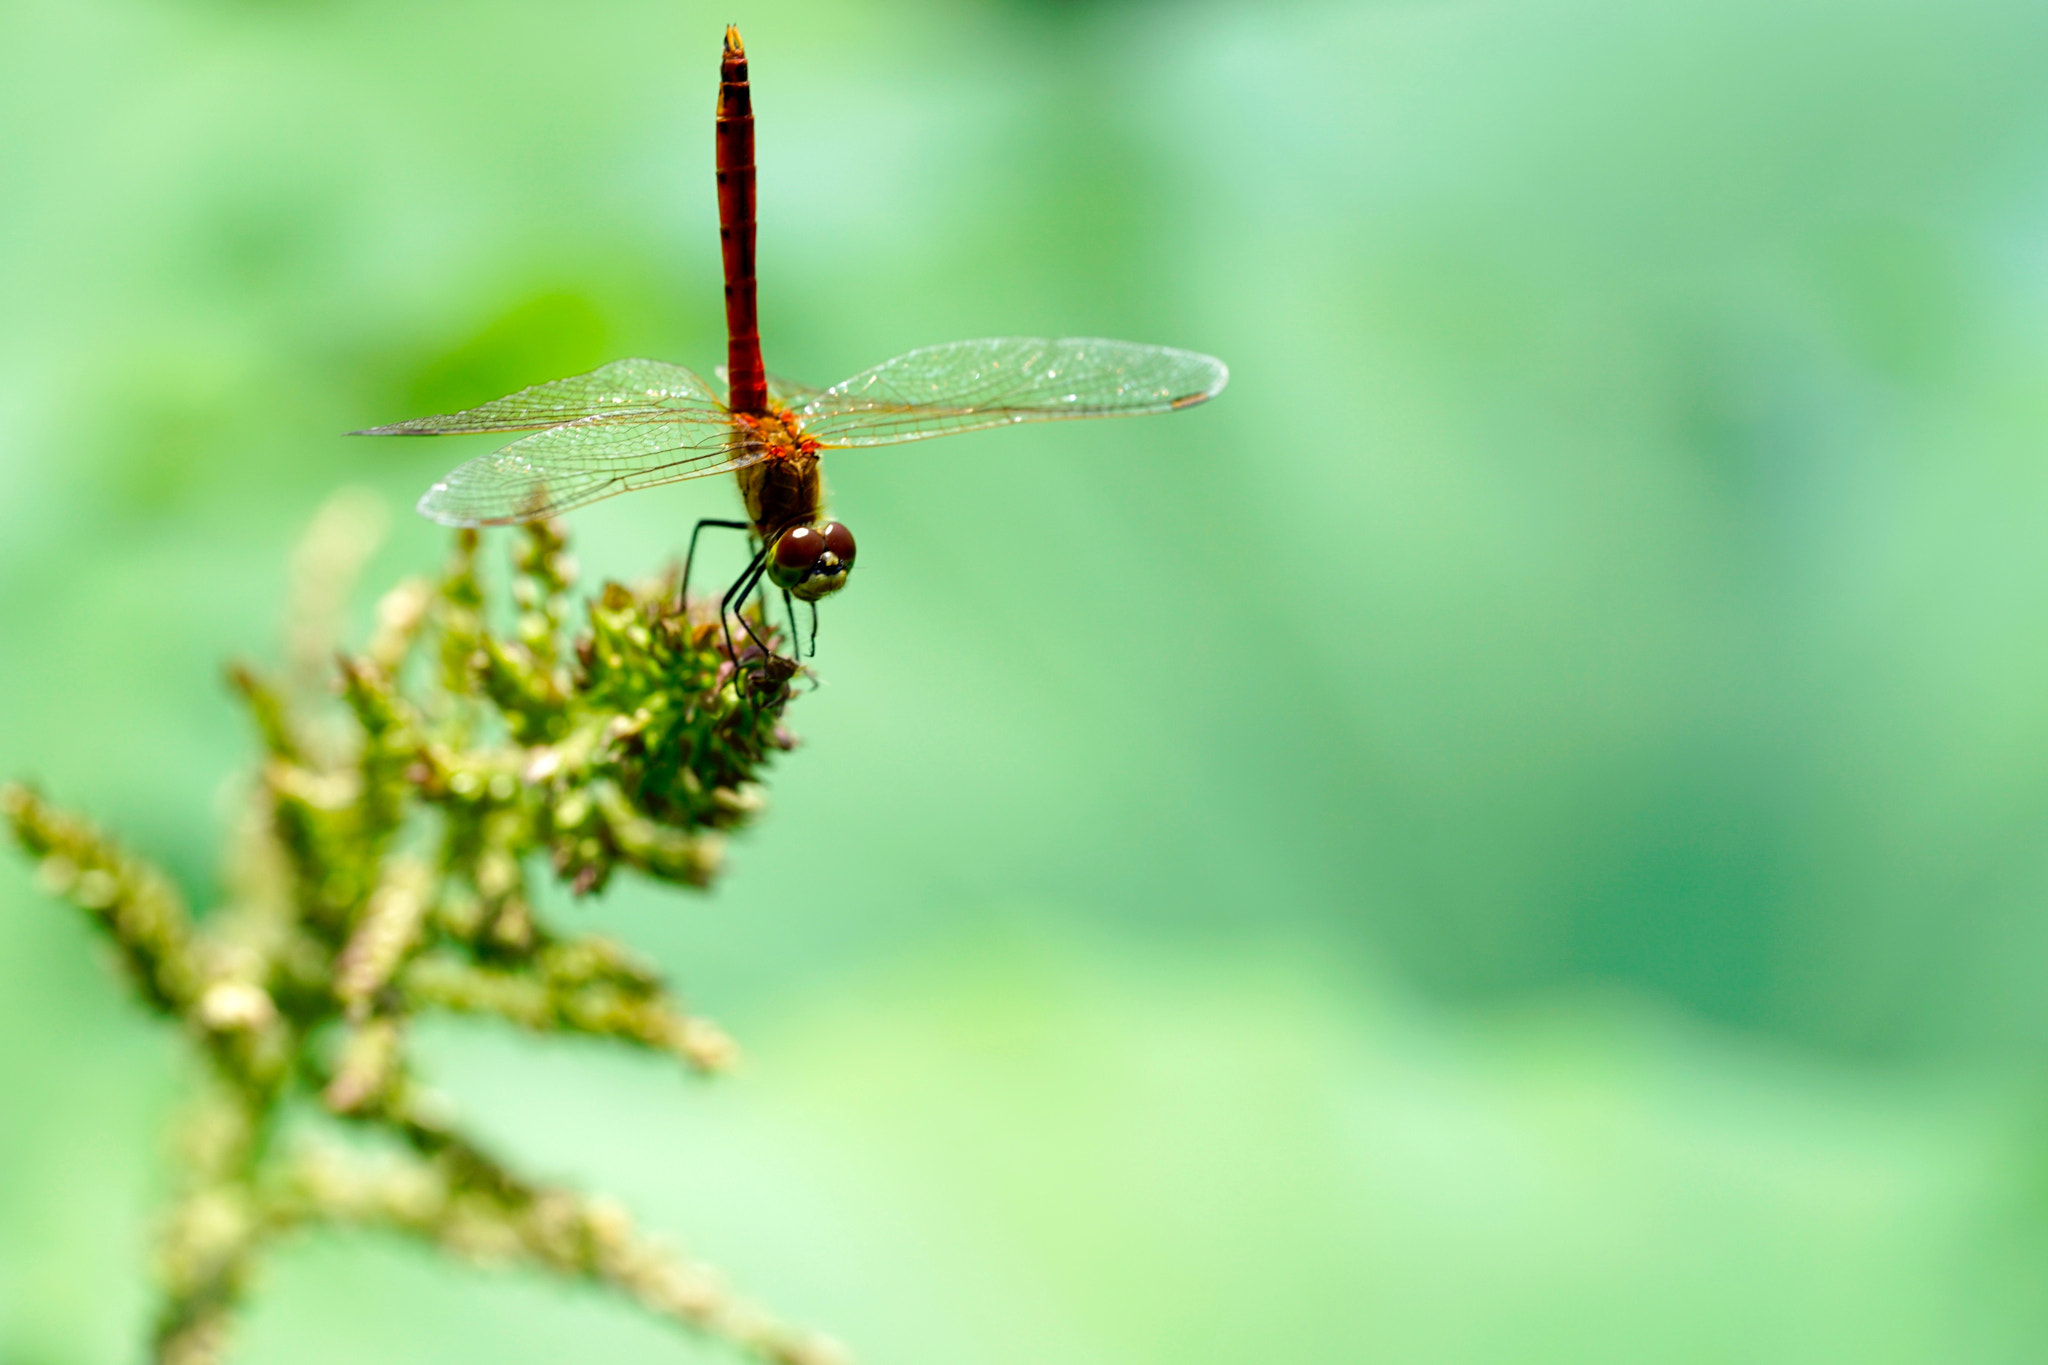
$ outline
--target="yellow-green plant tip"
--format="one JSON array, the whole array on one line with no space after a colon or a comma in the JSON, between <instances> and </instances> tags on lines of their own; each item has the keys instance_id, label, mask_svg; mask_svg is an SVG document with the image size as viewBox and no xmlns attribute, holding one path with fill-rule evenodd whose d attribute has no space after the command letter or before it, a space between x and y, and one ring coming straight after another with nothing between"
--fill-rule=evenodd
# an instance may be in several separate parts
<instances>
[{"instance_id":1,"label":"yellow-green plant tip","mask_svg":"<svg viewBox=\"0 0 2048 1365\"><path fill-rule=\"evenodd\" d=\"M412 1020L437 1011L491 1016L532 1032L605 1038L664 1054L703 1074L728 1068L737 1050L721 1029L688 1013L658 972L609 939L561 934L536 911L532 877L545 867L576 895L600 892L620 871L696 888L716 879L725 835L760 815L764 767L792 744L780 721L789 693L743 695L702 606L676 607L671 578L603 586L579 614L569 595L575 568L559 525L529 526L517 549L516 639L499 636L478 563L479 537L464 531L440 583L407 582L383 595L367 648L334 656L334 692L313 694L241 664L228 671L263 753L248 815L237 823L228 903L194 922L167 876L19 782L0 785L0 812L48 891L81 908L113 941L142 1000L181 1023L206 1060L207 1101L194 1109L181 1190L161 1238L153 1365L217 1365L258 1265L285 1230L345 1224L381 1228L478 1262L523 1265L594 1283L761 1360L823 1365L809 1341L723 1289L717 1277L654 1246L616 1208L575 1191L527 1181L463 1136L443 1104L420 1088L408 1062ZM320 1135L320 1124L380 1131L389 1150L367 1159Z\"/></svg>"}]
</instances>

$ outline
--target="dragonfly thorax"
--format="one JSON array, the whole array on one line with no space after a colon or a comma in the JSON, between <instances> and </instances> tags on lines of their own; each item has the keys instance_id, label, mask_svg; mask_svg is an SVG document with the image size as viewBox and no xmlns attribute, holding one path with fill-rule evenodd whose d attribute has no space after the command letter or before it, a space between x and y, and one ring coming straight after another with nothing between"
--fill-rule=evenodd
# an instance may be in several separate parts
<instances>
[{"instance_id":1,"label":"dragonfly thorax","mask_svg":"<svg viewBox=\"0 0 2048 1365\"><path fill-rule=\"evenodd\" d=\"M771 543L779 532L793 526L810 526L820 519L823 491L815 443L802 436L794 419L771 413L742 419L746 427L747 453L757 458L735 471L748 515L763 543Z\"/></svg>"}]
</instances>

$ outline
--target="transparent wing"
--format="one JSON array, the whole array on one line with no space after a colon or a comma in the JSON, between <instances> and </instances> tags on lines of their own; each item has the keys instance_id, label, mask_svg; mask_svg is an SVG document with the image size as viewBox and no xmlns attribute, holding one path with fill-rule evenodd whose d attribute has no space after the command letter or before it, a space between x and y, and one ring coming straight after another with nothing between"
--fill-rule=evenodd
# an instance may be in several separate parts
<instances>
[{"instance_id":1,"label":"transparent wing","mask_svg":"<svg viewBox=\"0 0 2048 1365\"><path fill-rule=\"evenodd\" d=\"M458 467L428 490L417 505L421 515L450 526L474 526L535 520L626 491L735 470L759 462L766 454L728 424L722 413L717 425L675 413L599 415L545 429Z\"/></svg>"},{"instance_id":2,"label":"transparent wing","mask_svg":"<svg viewBox=\"0 0 2048 1365\"><path fill-rule=\"evenodd\" d=\"M699 420L726 422L725 409L705 381L684 367L647 359L624 359L582 375L535 385L510 395L458 413L421 418L351 433L362 435L435 435L537 429L604 415L699 414Z\"/></svg>"},{"instance_id":3,"label":"transparent wing","mask_svg":"<svg viewBox=\"0 0 2048 1365\"><path fill-rule=\"evenodd\" d=\"M1171 348L1092 338L998 338L950 343L911 351L813 396L796 409L806 433L828 446L863 446L893 443L1017 422L1152 413L1192 406L1217 394L1228 380L1227 366L1213 357Z\"/></svg>"},{"instance_id":4,"label":"transparent wing","mask_svg":"<svg viewBox=\"0 0 2048 1365\"><path fill-rule=\"evenodd\" d=\"M534 430L534 434L460 466L428 490L417 506L421 514L447 525L468 526L524 521L552 515L624 491L723 472L756 462L713 390L687 368L653 360L626 358L579 376L543 383L468 410L367 429L362 435L429 435Z\"/></svg>"}]
</instances>

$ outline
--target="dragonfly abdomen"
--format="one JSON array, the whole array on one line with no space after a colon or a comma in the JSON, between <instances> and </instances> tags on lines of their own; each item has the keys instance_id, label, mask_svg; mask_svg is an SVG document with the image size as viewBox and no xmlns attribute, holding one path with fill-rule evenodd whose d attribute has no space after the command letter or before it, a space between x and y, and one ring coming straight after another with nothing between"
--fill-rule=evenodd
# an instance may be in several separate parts
<instances>
[{"instance_id":1,"label":"dragonfly abdomen","mask_svg":"<svg viewBox=\"0 0 2048 1365\"><path fill-rule=\"evenodd\" d=\"M756 295L756 180L752 114L746 55L736 30L727 28L716 117L716 167L728 334L728 406L736 413L759 413L767 410L767 390L759 337Z\"/></svg>"}]
</instances>

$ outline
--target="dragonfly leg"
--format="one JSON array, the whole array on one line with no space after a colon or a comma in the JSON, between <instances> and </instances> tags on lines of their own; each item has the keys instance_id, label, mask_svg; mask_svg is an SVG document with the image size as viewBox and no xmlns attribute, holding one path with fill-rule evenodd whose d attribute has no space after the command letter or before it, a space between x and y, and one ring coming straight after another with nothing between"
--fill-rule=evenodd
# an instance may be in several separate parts
<instances>
[{"instance_id":1,"label":"dragonfly leg","mask_svg":"<svg viewBox=\"0 0 2048 1365\"><path fill-rule=\"evenodd\" d=\"M687 590L698 537L702 530L708 527L727 529L752 530L750 523L740 521L717 519L699 519L693 530L683 567L678 589L678 611L687 609Z\"/></svg>"},{"instance_id":2,"label":"dragonfly leg","mask_svg":"<svg viewBox=\"0 0 2048 1365\"><path fill-rule=\"evenodd\" d=\"M810 652L813 658L816 653L816 641L818 630L818 608L816 600L810 601L811 629Z\"/></svg>"},{"instance_id":3,"label":"dragonfly leg","mask_svg":"<svg viewBox=\"0 0 2048 1365\"><path fill-rule=\"evenodd\" d=\"M803 657L802 640L800 629L794 610L792 597L788 589L782 589L782 595L785 605L785 611L790 623L791 631L792 657L799 660Z\"/></svg>"},{"instance_id":4,"label":"dragonfly leg","mask_svg":"<svg viewBox=\"0 0 2048 1365\"><path fill-rule=\"evenodd\" d=\"M753 591L765 571L768 550L765 546L754 554L747 567L720 601L720 619L729 656L737 663L737 654L730 629L730 618L737 617L745 633L768 657L773 658L774 653L753 629L742 613L746 601Z\"/></svg>"}]
</instances>

